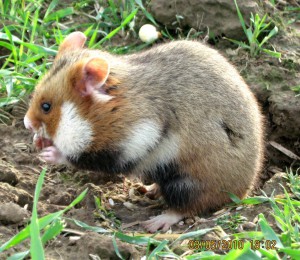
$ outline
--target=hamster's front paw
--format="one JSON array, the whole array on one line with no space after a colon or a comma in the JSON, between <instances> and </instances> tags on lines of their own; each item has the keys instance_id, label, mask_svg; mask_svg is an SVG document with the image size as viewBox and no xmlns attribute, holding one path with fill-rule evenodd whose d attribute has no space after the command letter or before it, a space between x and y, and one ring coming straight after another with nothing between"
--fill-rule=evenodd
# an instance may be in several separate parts
<instances>
[{"instance_id":1,"label":"hamster's front paw","mask_svg":"<svg viewBox=\"0 0 300 260\"><path fill-rule=\"evenodd\" d=\"M165 232L174 224L175 224L185 217L181 214L170 210L164 214L157 216L147 221L144 221L142 224L146 230L147 230L152 233L153 233L160 229L164 232Z\"/></svg>"},{"instance_id":2,"label":"hamster's front paw","mask_svg":"<svg viewBox=\"0 0 300 260\"><path fill-rule=\"evenodd\" d=\"M40 154L40 158L45 161L49 163L56 164L64 164L66 161L66 159L58 149L54 146L51 146L44 148Z\"/></svg>"}]
</instances>

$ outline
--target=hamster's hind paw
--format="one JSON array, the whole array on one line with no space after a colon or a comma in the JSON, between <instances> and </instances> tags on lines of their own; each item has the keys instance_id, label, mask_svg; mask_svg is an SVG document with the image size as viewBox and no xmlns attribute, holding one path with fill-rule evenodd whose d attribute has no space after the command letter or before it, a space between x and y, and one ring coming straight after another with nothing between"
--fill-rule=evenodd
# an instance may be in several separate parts
<instances>
[{"instance_id":1,"label":"hamster's hind paw","mask_svg":"<svg viewBox=\"0 0 300 260\"><path fill-rule=\"evenodd\" d=\"M163 231L161 232L166 232L172 225L177 223L182 219L184 218L184 215L181 214L173 211L167 211L166 213L155 217L147 221L144 221L142 224L145 229L152 233L153 233L160 229Z\"/></svg>"}]
</instances>

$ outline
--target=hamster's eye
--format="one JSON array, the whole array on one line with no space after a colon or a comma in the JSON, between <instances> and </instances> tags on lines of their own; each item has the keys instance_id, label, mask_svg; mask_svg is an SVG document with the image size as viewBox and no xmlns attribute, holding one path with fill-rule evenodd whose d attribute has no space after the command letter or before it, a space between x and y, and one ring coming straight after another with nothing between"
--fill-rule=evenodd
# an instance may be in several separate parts
<instances>
[{"instance_id":1,"label":"hamster's eye","mask_svg":"<svg viewBox=\"0 0 300 260\"><path fill-rule=\"evenodd\" d=\"M45 114L49 112L51 108L51 104L47 102L45 102L41 104L41 108L42 110Z\"/></svg>"}]
</instances>

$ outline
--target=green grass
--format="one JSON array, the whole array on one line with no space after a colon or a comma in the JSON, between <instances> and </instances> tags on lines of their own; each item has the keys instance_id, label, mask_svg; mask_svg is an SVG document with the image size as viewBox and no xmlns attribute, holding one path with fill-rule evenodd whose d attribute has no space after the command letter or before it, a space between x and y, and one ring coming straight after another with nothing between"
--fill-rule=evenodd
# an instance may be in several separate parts
<instances>
[{"instance_id":1,"label":"green grass","mask_svg":"<svg viewBox=\"0 0 300 260\"><path fill-rule=\"evenodd\" d=\"M233 0L236 6L237 14L244 32L247 38L247 43L240 41L232 39L227 39L230 41L240 46L241 47L249 50L252 57L257 57L262 51L273 57L277 58L281 58L281 53L277 52L278 51L268 49L263 47L266 43L268 43L271 38L278 33L278 27L270 22L266 23L267 17L267 13L261 18L258 13L254 15L251 13L250 21L250 25L247 27L246 23L241 12L239 8L236 0ZM269 28L272 27L272 29Z\"/></svg>"},{"instance_id":2,"label":"green grass","mask_svg":"<svg viewBox=\"0 0 300 260\"><path fill-rule=\"evenodd\" d=\"M298 97L300 96L300 85L295 86L291 87L291 91L292 89L296 94L297 98Z\"/></svg>"},{"instance_id":3,"label":"green grass","mask_svg":"<svg viewBox=\"0 0 300 260\"><path fill-rule=\"evenodd\" d=\"M223 216L217 219L216 224L220 225L224 230L228 229L231 231L236 231L238 228L238 226L244 223L246 219L242 216L241 215L240 213L235 213L237 214L227 215Z\"/></svg>"}]
</instances>

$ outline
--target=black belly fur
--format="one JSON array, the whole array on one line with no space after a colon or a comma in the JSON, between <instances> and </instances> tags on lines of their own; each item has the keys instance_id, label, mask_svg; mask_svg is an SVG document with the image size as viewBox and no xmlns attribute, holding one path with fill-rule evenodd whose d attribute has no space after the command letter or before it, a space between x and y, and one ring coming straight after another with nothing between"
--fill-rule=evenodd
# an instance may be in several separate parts
<instances>
[{"instance_id":1,"label":"black belly fur","mask_svg":"<svg viewBox=\"0 0 300 260\"><path fill-rule=\"evenodd\" d=\"M121 173L125 174L131 172L138 162L135 161L123 162L120 160L120 156L121 152L119 151L115 151L101 150L103 151L91 152L86 152L82 153L79 157L75 158L70 158L72 157L67 158L70 163L76 167L80 169L95 171L99 171L110 174L116 174Z\"/></svg>"}]
</instances>

